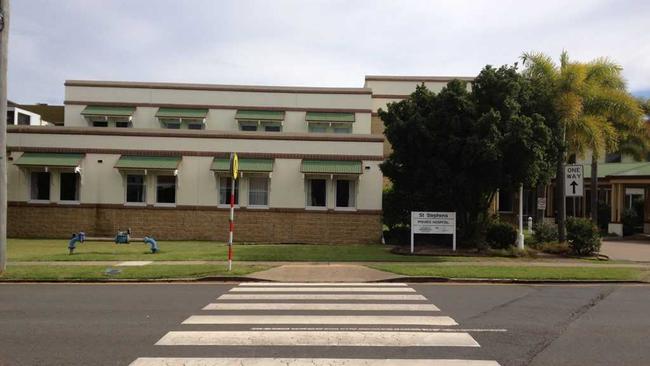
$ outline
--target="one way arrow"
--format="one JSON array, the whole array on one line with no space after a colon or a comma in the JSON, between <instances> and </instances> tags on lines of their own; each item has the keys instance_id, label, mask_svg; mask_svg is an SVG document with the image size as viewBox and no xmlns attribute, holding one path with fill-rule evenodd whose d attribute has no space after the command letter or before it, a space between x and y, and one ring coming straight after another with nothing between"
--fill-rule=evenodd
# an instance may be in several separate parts
<instances>
[{"instance_id":1,"label":"one way arrow","mask_svg":"<svg viewBox=\"0 0 650 366\"><path fill-rule=\"evenodd\" d=\"M576 194L576 186L578 186L578 183L576 181L572 181L570 184L571 187L572 185L573 193L571 194Z\"/></svg>"}]
</instances>

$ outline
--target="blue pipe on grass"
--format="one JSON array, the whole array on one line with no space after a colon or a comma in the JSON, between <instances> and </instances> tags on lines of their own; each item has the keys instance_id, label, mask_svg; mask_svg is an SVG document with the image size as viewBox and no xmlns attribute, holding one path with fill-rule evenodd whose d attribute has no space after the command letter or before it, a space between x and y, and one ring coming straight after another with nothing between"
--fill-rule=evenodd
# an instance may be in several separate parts
<instances>
[{"instance_id":1,"label":"blue pipe on grass","mask_svg":"<svg viewBox=\"0 0 650 366\"><path fill-rule=\"evenodd\" d=\"M150 245L150 247L152 254L154 254L159 251L156 240L153 237L145 236L143 240L144 242L145 243Z\"/></svg>"},{"instance_id":2,"label":"blue pipe on grass","mask_svg":"<svg viewBox=\"0 0 650 366\"><path fill-rule=\"evenodd\" d=\"M85 234L84 232L81 232L73 234L72 235L68 245L69 253L71 256L76 248L76 244L79 243L83 243L85 239Z\"/></svg>"}]
</instances>

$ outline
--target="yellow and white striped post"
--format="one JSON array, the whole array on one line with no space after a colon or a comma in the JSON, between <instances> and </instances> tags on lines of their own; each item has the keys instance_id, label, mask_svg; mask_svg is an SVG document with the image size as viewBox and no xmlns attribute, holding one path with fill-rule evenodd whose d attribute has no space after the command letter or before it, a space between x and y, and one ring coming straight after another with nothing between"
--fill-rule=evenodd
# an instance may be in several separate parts
<instances>
[{"instance_id":1,"label":"yellow and white striped post","mask_svg":"<svg viewBox=\"0 0 650 366\"><path fill-rule=\"evenodd\" d=\"M230 203L229 228L228 253L228 271L232 270L233 243L234 231L234 212L235 190L235 183L238 176L238 157L236 153L230 153L230 170L231 180Z\"/></svg>"}]
</instances>

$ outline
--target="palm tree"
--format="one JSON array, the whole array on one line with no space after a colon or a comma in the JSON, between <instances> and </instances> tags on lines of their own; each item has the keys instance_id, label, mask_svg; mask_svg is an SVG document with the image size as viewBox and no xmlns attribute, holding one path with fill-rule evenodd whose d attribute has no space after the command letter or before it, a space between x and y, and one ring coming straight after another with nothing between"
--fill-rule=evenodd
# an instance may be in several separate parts
<instances>
[{"instance_id":1,"label":"palm tree","mask_svg":"<svg viewBox=\"0 0 650 366\"><path fill-rule=\"evenodd\" d=\"M563 136L564 143L559 146L556 176L559 236L561 241L566 239L565 224L564 177L563 167L567 152L583 157L588 150L592 152L591 171L591 216L595 223L597 219L597 179L598 159L605 151L618 151L620 141L633 141L637 137L646 135L642 119L642 112L638 103L626 90L621 67L607 58L599 58L587 63L570 61L566 51L561 53L559 66L554 63L550 57L541 53L524 53L522 57L525 75L535 82L540 82L550 89L553 108L558 121L559 136Z\"/></svg>"}]
</instances>

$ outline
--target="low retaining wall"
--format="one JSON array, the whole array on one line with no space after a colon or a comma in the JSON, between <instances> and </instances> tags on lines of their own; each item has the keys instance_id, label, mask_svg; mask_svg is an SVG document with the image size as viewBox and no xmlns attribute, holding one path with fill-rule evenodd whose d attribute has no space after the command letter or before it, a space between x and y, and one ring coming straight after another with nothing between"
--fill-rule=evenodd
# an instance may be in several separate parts
<instances>
[{"instance_id":1,"label":"low retaining wall","mask_svg":"<svg viewBox=\"0 0 650 366\"><path fill-rule=\"evenodd\" d=\"M118 230L125 230L130 227L134 236L141 237L149 234L159 240L206 240L227 241L229 210L209 207L180 207L172 208L150 207L130 207L106 205L43 205L19 203L13 202L8 206L8 236L16 238L69 238L73 232L83 231L89 236L114 236ZM381 213L377 211L364 211L350 212L330 211L316 212L304 210L282 209L254 210L237 209L235 215L235 242L271 243L355 244L360 243L379 243L382 235Z\"/></svg>"}]
</instances>

